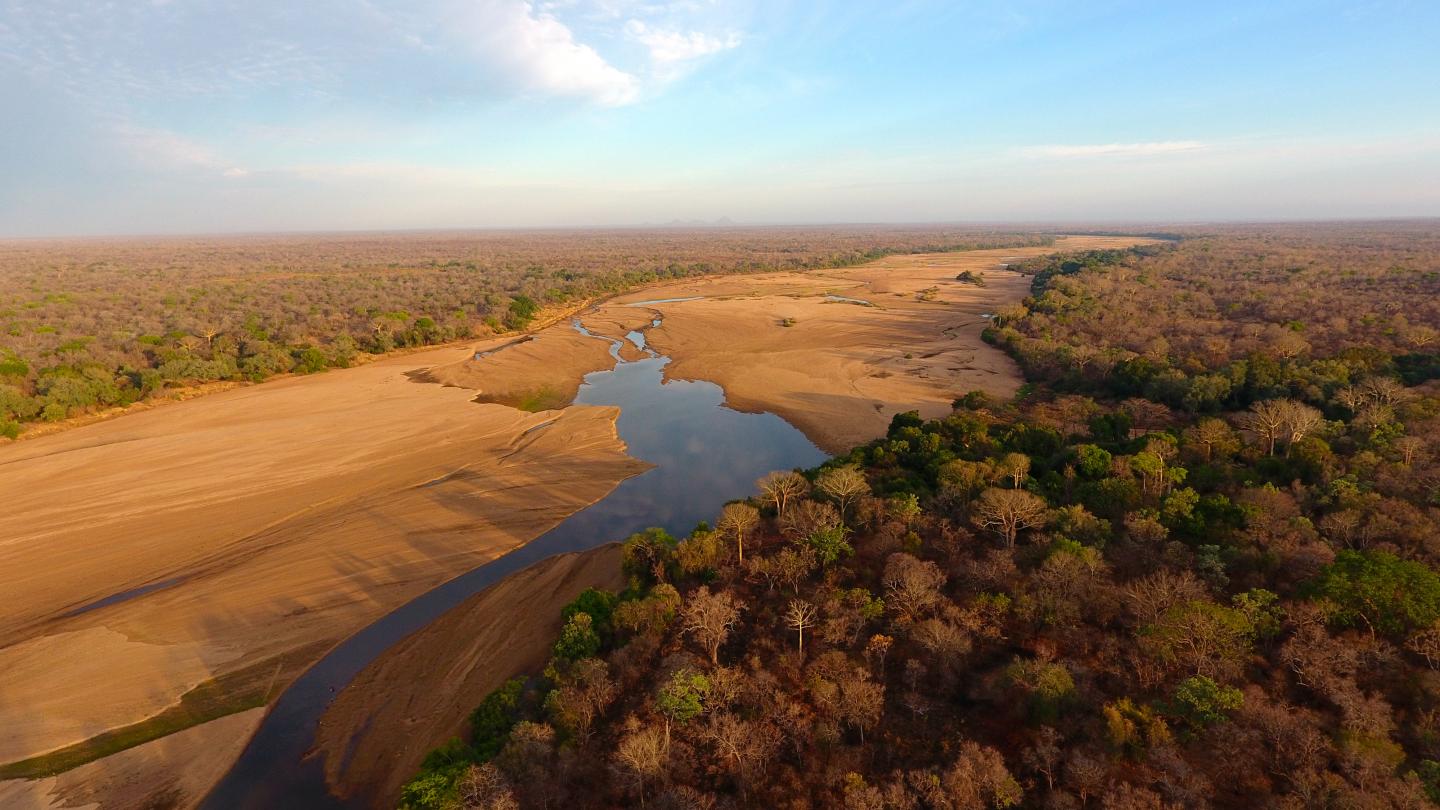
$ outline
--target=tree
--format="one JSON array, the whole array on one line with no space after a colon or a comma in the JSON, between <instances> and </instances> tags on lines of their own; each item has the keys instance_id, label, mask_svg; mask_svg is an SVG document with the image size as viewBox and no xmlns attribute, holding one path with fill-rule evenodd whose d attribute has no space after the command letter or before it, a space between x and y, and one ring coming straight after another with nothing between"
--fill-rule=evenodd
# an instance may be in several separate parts
<instances>
[{"instance_id":1,"label":"tree","mask_svg":"<svg viewBox=\"0 0 1440 810\"><path fill-rule=\"evenodd\" d=\"M652 582L666 582L675 557L675 553L678 543L676 539L660 528L651 528L630 536L622 543L622 568L628 576Z\"/></svg>"},{"instance_id":2,"label":"tree","mask_svg":"<svg viewBox=\"0 0 1440 810\"><path fill-rule=\"evenodd\" d=\"M898 611L908 620L917 620L938 603L941 597L940 592L946 581L945 575L933 562L922 561L907 553L897 552L887 558L883 578L887 604Z\"/></svg>"},{"instance_id":3,"label":"tree","mask_svg":"<svg viewBox=\"0 0 1440 810\"><path fill-rule=\"evenodd\" d=\"M626 734L617 745L614 757L617 765L626 774L640 798L642 808L645 803L645 787L648 782L663 774L668 752L668 733L649 726L642 726Z\"/></svg>"},{"instance_id":4,"label":"tree","mask_svg":"<svg viewBox=\"0 0 1440 810\"><path fill-rule=\"evenodd\" d=\"M706 710L705 701L711 690L711 682L705 675L683 667L674 673L661 687L656 697L656 706L666 721L664 737L664 750L669 750L671 724L686 724L701 714Z\"/></svg>"},{"instance_id":5,"label":"tree","mask_svg":"<svg viewBox=\"0 0 1440 810\"><path fill-rule=\"evenodd\" d=\"M1285 428L1288 434L1287 439L1287 452L1305 437L1324 424L1323 414L1318 410L1302 403L1291 400L1280 400L1285 418Z\"/></svg>"},{"instance_id":6,"label":"tree","mask_svg":"<svg viewBox=\"0 0 1440 810\"><path fill-rule=\"evenodd\" d=\"M1167 744L1171 739L1170 731L1163 718L1148 706L1136 704L1127 696L1104 706L1102 713L1106 724L1107 738L1112 745L1124 753L1134 756L1143 753L1145 749Z\"/></svg>"},{"instance_id":7,"label":"tree","mask_svg":"<svg viewBox=\"0 0 1440 810\"><path fill-rule=\"evenodd\" d=\"M790 501L801 497L811 488L809 483L801 474L791 471L776 471L765 476L757 481L757 486L764 496L774 504L777 515L783 515Z\"/></svg>"},{"instance_id":8,"label":"tree","mask_svg":"<svg viewBox=\"0 0 1440 810\"><path fill-rule=\"evenodd\" d=\"M618 687L610 677L608 665L603 661L591 658L577 662L563 684L550 692L545 701L546 707L554 721L573 736L582 740L588 737L595 719L601 715L617 695Z\"/></svg>"},{"instance_id":9,"label":"tree","mask_svg":"<svg viewBox=\"0 0 1440 810\"><path fill-rule=\"evenodd\" d=\"M739 620L740 606L729 592L713 594L707 586L701 586L692 595L682 612L682 623L685 632L694 636L706 650L713 664L718 665L718 652Z\"/></svg>"},{"instance_id":10,"label":"tree","mask_svg":"<svg viewBox=\"0 0 1440 810\"><path fill-rule=\"evenodd\" d=\"M600 649L601 639L594 629L591 616L583 612L575 612L563 627L559 638L554 646L553 653L554 657L563 661L572 662L594 656Z\"/></svg>"},{"instance_id":11,"label":"tree","mask_svg":"<svg viewBox=\"0 0 1440 810\"><path fill-rule=\"evenodd\" d=\"M967 740L961 743L956 760L941 776L938 787L943 790L945 804L931 803L927 806L946 806L962 810L998 810L1019 805L1023 797L1023 789L1006 767L1003 756L996 749Z\"/></svg>"},{"instance_id":12,"label":"tree","mask_svg":"<svg viewBox=\"0 0 1440 810\"><path fill-rule=\"evenodd\" d=\"M1239 689L1222 686L1210 678L1203 676L1193 676L1184 680L1176 687L1173 703L1176 713L1196 731L1228 720L1230 713L1240 709L1244 702L1243 694Z\"/></svg>"},{"instance_id":13,"label":"tree","mask_svg":"<svg viewBox=\"0 0 1440 810\"><path fill-rule=\"evenodd\" d=\"M1429 626L1440 618L1440 576L1421 563L1403 560L1388 552L1344 550L1337 554L1334 562L1326 566L1309 586L1310 594L1331 600L1339 607L1332 620L1343 626L1363 623L1373 635L1377 633L1398 638L1413 630Z\"/></svg>"},{"instance_id":14,"label":"tree","mask_svg":"<svg viewBox=\"0 0 1440 810\"><path fill-rule=\"evenodd\" d=\"M849 556L854 553L853 547L846 540L848 531L843 525L817 531L808 536L805 542L814 553L822 565L827 566L834 564L842 557Z\"/></svg>"},{"instance_id":15,"label":"tree","mask_svg":"<svg viewBox=\"0 0 1440 810\"><path fill-rule=\"evenodd\" d=\"M1009 453L999 460L996 466L996 474L1003 478L1010 478L1012 489L1019 489L1024 481L1028 477L1031 466L1031 458L1023 453Z\"/></svg>"},{"instance_id":16,"label":"tree","mask_svg":"<svg viewBox=\"0 0 1440 810\"><path fill-rule=\"evenodd\" d=\"M456 789L459 806L462 810L520 810L520 805L513 791L505 777L492 762L468 766L457 782Z\"/></svg>"},{"instance_id":17,"label":"tree","mask_svg":"<svg viewBox=\"0 0 1440 810\"><path fill-rule=\"evenodd\" d=\"M1233 430L1225 421L1217 418L1205 418L1184 432L1187 443L1203 447L1203 460L1207 462L1233 455L1240 447Z\"/></svg>"},{"instance_id":18,"label":"tree","mask_svg":"<svg viewBox=\"0 0 1440 810\"><path fill-rule=\"evenodd\" d=\"M805 630L814 626L816 615L816 606L802 600L797 599L790 602L785 612L784 617L787 625L797 632L797 651L803 660L803 642Z\"/></svg>"},{"instance_id":19,"label":"tree","mask_svg":"<svg viewBox=\"0 0 1440 810\"><path fill-rule=\"evenodd\" d=\"M721 531L731 535L735 540L737 552L737 563L744 565L744 539L759 524L760 516L758 510L746 503L737 502L728 504L723 508L721 516L717 522L717 528Z\"/></svg>"},{"instance_id":20,"label":"tree","mask_svg":"<svg viewBox=\"0 0 1440 810\"><path fill-rule=\"evenodd\" d=\"M1255 403L1247 413L1241 415L1240 422L1243 427L1256 435L1266 447L1267 455L1274 455L1275 446L1284 433L1289 417L1289 409L1283 400L1264 400Z\"/></svg>"},{"instance_id":21,"label":"tree","mask_svg":"<svg viewBox=\"0 0 1440 810\"><path fill-rule=\"evenodd\" d=\"M1143 647L1162 661L1189 670L1194 674L1227 679L1236 674L1250 651L1254 628L1249 619L1241 612L1205 600L1191 600L1166 609L1153 623L1141 628L1140 635Z\"/></svg>"},{"instance_id":22,"label":"tree","mask_svg":"<svg viewBox=\"0 0 1440 810\"><path fill-rule=\"evenodd\" d=\"M984 491L973 505L972 521L979 527L993 531L1000 536L1007 548L1014 547L1019 531L1040 526L1044 521L1049 509L1044 500L1024 490L1005 490L992 488Z\"/></svg>"},{"instance_id":23,"label":"tree","mask_svg":"<svg viewBox=\"0 0 1440 810\"><path fill-rule=\"evenodd\" d=\"M818 490L837 502L842 518L848 514L848 507L857 498L870 492L869 486L863 473L852 464L827 470L816 479L816 486Z\"/></svg>"}]
</instances>

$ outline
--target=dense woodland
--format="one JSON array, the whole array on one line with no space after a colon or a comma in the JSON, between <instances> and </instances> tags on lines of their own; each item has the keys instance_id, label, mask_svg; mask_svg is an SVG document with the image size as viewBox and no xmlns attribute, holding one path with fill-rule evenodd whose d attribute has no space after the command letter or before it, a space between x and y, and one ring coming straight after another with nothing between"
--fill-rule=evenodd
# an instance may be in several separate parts
<instances>
[{"instance_id":1,"label":"dense woodland","mask_svg":"<svg viewBox=\"0 0 1440 810\"><path fill-rule=\"evenodd\" d=\"M853 265L892 253L1048 244L1052 236L999 233L975 228L911 227L570 232L552 231L211 238L0 242L0 437L16 437L26 422L60 420L162 394L167 390L217 381L256 381L281 373L310 373L353 364L361 355L524 329L547 308L568 306L655 281L701 274Z\"/></svg>"},{"instance_id":2,"label":"dense woodland","mask_svg":"<svg viewBox=\"0 0 1440 810\"><path fill-rule=\"evenodd\" d=\"M405 808L726 807L817 808L1371 808L1427 806L1440 800L1440 389L1436 381L1440 251L1433 229L1344 227L1235 229L1161 248L1055 257L1021 268L1036 275L1033 297L1000 318L990 336L1019 359L1034 383L1012 404L966 394L946 419L897 415L886 437L803 473L777 473L759 482L756 493L680 541L654 529L625 541L626 592L587 592L570 605L546 671L512 681L474 710L465 735L432 753L401 799Z\"/></svg>"}]
</instances>

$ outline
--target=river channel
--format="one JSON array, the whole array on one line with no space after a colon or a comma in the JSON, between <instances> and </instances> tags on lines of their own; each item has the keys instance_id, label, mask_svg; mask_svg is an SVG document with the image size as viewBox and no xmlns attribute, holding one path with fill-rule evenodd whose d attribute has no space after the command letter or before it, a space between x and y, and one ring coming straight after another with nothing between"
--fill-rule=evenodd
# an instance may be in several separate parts
<instances>
[{"instance_id":1,"label":"river channel","mask_svg":"<svg viewBox=\"0 0 1440 810\"><path fill-rule=\"evenodd\" d=\"M769 471L815 466L827 456L800 432L775 414L738 412L725 406L724 390L711 382L663 380L668 359L647 348L643 332L633 332L626 338L649 356L627 362L620 359L620 340L611 340L615 368L586 375L575 403L620 407L616 430L630 454L655 466L621 483L605 498L575 514L537 539L439 586L400 607L340 643L281 693L236 763L201 805L210 810L237 808L340 808L346 806L328 794L321 761L307 756L313 747L318 722L335 695L387 649L505 576L555 554L586 550L656 525L680 537L701 521L712 520L726 501L753 494L755 480Z\"/></svg>"}]
</instances>

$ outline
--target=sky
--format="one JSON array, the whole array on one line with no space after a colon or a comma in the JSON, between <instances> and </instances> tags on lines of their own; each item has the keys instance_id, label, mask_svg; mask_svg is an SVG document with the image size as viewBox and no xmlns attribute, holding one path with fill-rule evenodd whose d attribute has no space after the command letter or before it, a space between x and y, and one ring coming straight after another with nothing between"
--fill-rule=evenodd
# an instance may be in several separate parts
<instances>
[{"instance_id":1,"label":"sky","mask_svg":"<svg viewBox=\"0 0 1440 810\"><path fill-rule=\"evenodd\" d=\"M1429 0L1276 1L831 0L0 0L0 236L450 228L625 226L725 219L737 223L1175 221L1440 216L1440 2Z\"/></svg>"}]
</instances>

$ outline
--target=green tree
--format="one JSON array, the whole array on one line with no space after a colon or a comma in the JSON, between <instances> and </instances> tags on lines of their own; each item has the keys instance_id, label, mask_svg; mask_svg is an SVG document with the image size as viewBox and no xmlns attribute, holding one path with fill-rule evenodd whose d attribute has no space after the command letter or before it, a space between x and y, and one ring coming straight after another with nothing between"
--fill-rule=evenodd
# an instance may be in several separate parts
<instances>
[{"instance_id":1,"label":"green tree","mask_svg":"<svg viewBox=\"0 0 1440 810\"><path fill-rule=\"evenodd\" d=\"M615 594L603 589L587 588L573 600L562 608L561 615L564 621L569 622L573 616L583 612L590 617L593 629L603 638L608 638L611 632L613 623L612 618L619 600Z\"/></svg>"},{"instance_id":2,"label":"green tree","mask_svg":"<svg viewBox=\"0 0 1440 810\"><path fill-rule=\"evenodd\" d=\"M631 580L647 586L672 579L672 570L675 566L678 541L661 528L651 528L630 536L622 543L622 569Z\"/></svg>"},{"instance_id":3,"label":"green tree","mask_svg":"<svg viewBox=\"0 0 1440 810\"><path fill-rule=\"evenodd\" d=\"M1195 675L1228 676L1236 673L1249 653L1255 630L1248 617L1242 612L1203 600L1190 600L1167 609L1152 623L1141 628L1140 637L1144 648L1165 663L1191 670Z\"/></svg>"},{"instance_id":4,"label":"green tree","mask_svg":"<svg viewBox=\"0 0 1440 810\"><path fill-rule=\"evenodd\" d=\"M711 682L705 675L688 668L683 668L673 673L668 681L661 686L656 697L657 708L666 720L664 745L667 751L669 747L671 724L686 724L705 711L705 701L711 689Z\"/></svg>"},{"instance_id":5,"label":"green tree","mask_svg":"<svg viewBox=\"0 0 1440 810\"><path fill-rule=\"evenodd\" d=\"M1243 694L1239 689L1223 686L1204 676L1193 676L1182 681L1176 688L1173 701L1174 713L1187 723L1193 731L1197 731L1228 720L1229 714L1243 706Z\"/></svg>"},{"instance_id":6,"label":"green tree","mask_svg":"<svg viewBox=\"0 0 1440 810\"><path fill-rule=\"evenodd\" d=\"M601 640L594 628L591 616L583 612L575 612L566 622L553 649L553 654L556 659L568 662L573 662L595 656L601 648Z\"/></svg>"},{"instance_id":7,"label":"green tree","mask_svg":"<svg viewBox=\"0 0 1440 810\"><path fill-rule=\"evenodd\" d=\"M1109 473L1113 458L1110 452L1094 444L1082 444L1074 447L1075 457L1075 466L1078 473L1088 478L1096 479L1101 478Z\"/></svg>"},{"instance_id":8,"label":"green tree","mask_svg":"<svg viewBox=\"0 0 1440 810\"><path fill-rule=\"evenodd\" d=\"M1362 624L1372 632L1397 637L1421 627L1427 627L1440 617L1440 576L1420 562L1403 560L1388 552L1344 550L1337 554L1335 561L1324 568L1308 588L1309 594L1331 600L1338 607L1333 620L1344 627Z\"/></svg>"},{"instance_id":9,"label":"green tree","mask_svg":"<svg viewBox=\"0 0 1440 810\"><path fill-rule=\"evenodd\" d=\"M469 717L472 739L471 745L478 761L488 760L498 754L520 716L520 704L524 689L524 679L513 678L487 696Z\"/></svg>"},{"instance_id":10,"label":"green tree","mask_svg":"<svg viewBox=\"0 0 1440 810\"><path fill-rule=\"evenodd\" d=\"M826 566L832 565L842 557L848 557L854 553L854 549L846 540L847 530L843 525L819 530L809 535L806 539L806 544L815 551L820 562Z\"/></svg>"}]
</instances>

